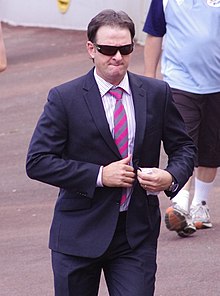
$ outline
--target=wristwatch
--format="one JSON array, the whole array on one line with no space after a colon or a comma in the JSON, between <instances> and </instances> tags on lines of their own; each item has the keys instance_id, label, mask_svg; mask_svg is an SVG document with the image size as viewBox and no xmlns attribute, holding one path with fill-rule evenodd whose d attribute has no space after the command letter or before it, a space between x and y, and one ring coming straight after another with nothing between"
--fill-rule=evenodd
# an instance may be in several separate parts
<instances>
[{"instance_id":1,"label":"wristwatch","mask_svg":"<svg viewBox=\"0 0 220 296\"><path fill-rule=\"evenodd\" d=\"M172 181L172 182L168 189L166 190L173 193L178 189L179 185L174 179L174 177Z\"/></svg>"}]
</instances>

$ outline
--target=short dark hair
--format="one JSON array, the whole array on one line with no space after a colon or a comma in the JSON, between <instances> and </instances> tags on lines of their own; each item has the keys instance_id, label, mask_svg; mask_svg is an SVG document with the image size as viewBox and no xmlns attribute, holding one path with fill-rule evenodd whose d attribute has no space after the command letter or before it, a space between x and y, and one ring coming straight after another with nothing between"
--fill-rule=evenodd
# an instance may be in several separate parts
<instances>
[{"instance_id":1,"label":"short dark hair","mask_svg":"<svg viewBox=\"0 0 220 296\"><path fill-rule=\"evenodd\" d=\"M135 26L132 20L125 12L121 11L117 12L111 9L107 9L102 11L93 18L92 19L88 25L87 32L87 34L88 40L95 44L96 40L96 36L98 29L102 26L118 27L123 28L127 28L130 32L132 42L135 35Z\"/></svg>"}]
</instances>

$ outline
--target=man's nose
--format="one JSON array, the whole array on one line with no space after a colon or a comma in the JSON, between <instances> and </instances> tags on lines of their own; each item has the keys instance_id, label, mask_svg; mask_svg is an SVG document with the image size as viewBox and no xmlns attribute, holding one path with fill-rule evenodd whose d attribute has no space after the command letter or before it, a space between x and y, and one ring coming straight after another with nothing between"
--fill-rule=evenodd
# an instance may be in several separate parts
<instances>
[{"instance_id":1,"label":"man's nose","mask_svg":"<svg viewBox=\"0 0 220 296\"><path fill-rule=\"evenodd\" d=\"M119 50L118 50L114 56L112 56L116 59L122 59L122 56Z\"/></svg>"}]
</instances>

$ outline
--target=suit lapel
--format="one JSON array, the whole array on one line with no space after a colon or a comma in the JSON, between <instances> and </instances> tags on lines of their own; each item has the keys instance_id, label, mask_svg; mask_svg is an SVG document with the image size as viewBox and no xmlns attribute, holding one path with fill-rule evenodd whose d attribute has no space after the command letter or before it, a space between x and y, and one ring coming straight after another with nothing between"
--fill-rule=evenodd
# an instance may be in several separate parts
<instances>
[{"instance_id":1,"label":"suit lapel","mask_svg":"<svg viewBox=\"0 0 220 296\"><path fill-rule=\"evenodd\" d=\"M140 152L144 138L146 128L147 116L147 95L145 89L142 88L142 82L133 74L129 72L129 80L133 98L135 112L136 128L134 147L133 157L133 161L134 167L139 165L139 159Z\"/></svg>"},{"instance_id":2,"label":"suit lapel","mask_svg":"<svg viewBox=\"0 0 220 296\"><path fill-rule=\"evenodd\" d=\"M102 136L104 140L110 148L116 155L117 157L121 158L120 154L115 143L111 133L109 127L102 101L97 84L94 78L93 71L92 69L88 74L85 83L84 88L85 94L84 92L84 97L88 106L88 108L93 118L97 128Z\"/></svg>"},{"instance_id":3,"label":"suit lapel","mask_svg":"<svg viewBox=\"0 0 220 296\"><path fill-rule=\"evenodd\" d=\"M104 140L117 157L121 158L120 154L115 143L110 131L102 101L97 84L95 80L93 72L93 68L87 75L84 87L84 97L88 106L90 112L98 129ZM136 126L135 140L134 145L133 162L135 162L135 165L138 165L138 157L143 141L146 127L147 107L146 91L142 88L142 84L141 80L137 79L137 76L129 72L128 75L134 103Z\"/></svg>"}]
</instances>

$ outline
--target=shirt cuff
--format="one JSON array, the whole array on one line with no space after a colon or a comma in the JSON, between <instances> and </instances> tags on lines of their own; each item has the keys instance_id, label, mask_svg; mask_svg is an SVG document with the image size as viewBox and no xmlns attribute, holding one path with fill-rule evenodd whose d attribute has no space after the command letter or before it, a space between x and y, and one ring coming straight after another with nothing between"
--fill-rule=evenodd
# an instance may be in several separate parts
<instances>
[{"instance_id":1,"label":"shirt cuff","mask_svg":"<svg viewBox=\"0 0 220 296\"><path fill-rule=\"evenodd\" d=\"M102 165L99 170L99 171L96 184L97 187L103 187L102 179L102 175L103 167Z\"/></svg>"}]
</instances>

